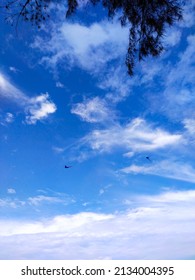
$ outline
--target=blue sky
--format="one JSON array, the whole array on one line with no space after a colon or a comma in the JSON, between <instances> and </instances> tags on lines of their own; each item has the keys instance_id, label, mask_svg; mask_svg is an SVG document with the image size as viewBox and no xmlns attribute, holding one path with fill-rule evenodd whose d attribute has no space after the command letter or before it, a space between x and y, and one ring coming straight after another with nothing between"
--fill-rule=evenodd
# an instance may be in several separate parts
<instances>
[{"instance_id":1,"label":"blue sky","mask_svg":"<svg viewBox=\"0 0 195 280\"><path fill-rule=\"evenodd\" d=\"M134 77L130 77L126 74L125 57L128 41L128 28L121 28L116 18L109 22L101 8L90 10L88 16L83 6L77 16L64 21L64 10L60 6L50 22L39 31L21 23L16 37L15 30L1 20L0 45L0 147L1 154L0 167L0 259L194 259L195 255L195 131L195 76L194 66L195 60L194 1L190 0L184 10L184 20L167 31L163 41L166 49L158 59L149 58L136 65ZM64 165L72 165L71 169L64 169Z\"/></svg>"}]
</instances>

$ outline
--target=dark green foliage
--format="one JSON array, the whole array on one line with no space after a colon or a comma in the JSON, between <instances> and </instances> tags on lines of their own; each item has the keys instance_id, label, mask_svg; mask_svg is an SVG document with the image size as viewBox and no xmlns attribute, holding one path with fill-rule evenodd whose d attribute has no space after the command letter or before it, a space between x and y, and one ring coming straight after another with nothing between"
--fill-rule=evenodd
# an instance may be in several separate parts
<instances>
[{"instance_id":1,"label":"dark green foliage","mask_svg":"<svg viewBox=\"0 0 195 280\"><path fill-rule=\"evenodd\" d=\"M88 1L94 5L101 3L108 11L108 17L111 18L115 16L119 11L121 15L120 20L122 26L129 26L129 44L126 59L126 63L129 75L133 75L133 69L136 60L143 60L147 55L157 56L162 52L163 48L162 39L167 25L170 26L182 18L182 2L178 0L90 0ZM17 25L20 18L23 17L24 20L36 25L40 28L42 22L46 20L49 17L48 6L50 2L55 3L67 4L68 8L65 16L69 17L75 12L79 5L79 1L75 0L12 0L4 0L4 8L9 11L11 10L12 14L11 13L12 18L16 17Z\"/></svg>"},{"instance_id":2,"label":"dark green foliage","mask_svg":"<svg viewBox=\"0 0 195 280\"><path fill-rule=\"evenodd\" d=\"M41 27L41 23L45 21L49 17L48 10L48 4L52 1L44 0L3 0L2 2L6 3L5 4L0 6L4 8L7 12L6 20L10 22L13 26L15 23L17 28L18 24L18 23L21 18L25 21L37 26L39 28Z\"/></svg>"}]
</instances>

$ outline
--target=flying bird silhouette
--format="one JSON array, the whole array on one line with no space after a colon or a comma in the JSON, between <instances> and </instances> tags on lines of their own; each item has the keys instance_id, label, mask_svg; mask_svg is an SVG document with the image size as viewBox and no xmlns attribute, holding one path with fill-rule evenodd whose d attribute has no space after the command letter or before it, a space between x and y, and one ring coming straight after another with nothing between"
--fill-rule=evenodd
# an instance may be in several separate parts
<instances>
[{"instance_id":1,"label":"flying bird silhouette","mask_svg":"<svg viewBox=\"0 0 195 280\"><path fill-rule=\"evenodd\" d=\"M66 166L66 165L63 167L67 168L71 168L73 166Z\"/></svg>"}]
</instances>

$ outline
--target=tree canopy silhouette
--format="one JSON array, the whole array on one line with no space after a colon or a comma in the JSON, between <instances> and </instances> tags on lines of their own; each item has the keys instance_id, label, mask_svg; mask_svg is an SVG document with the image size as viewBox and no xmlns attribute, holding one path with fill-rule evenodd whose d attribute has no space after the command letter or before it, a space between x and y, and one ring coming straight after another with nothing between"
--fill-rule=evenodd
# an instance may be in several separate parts
<instances>
[{"instance_id":1,"label":"tree canopy silhouette","mask_svg":"<svg viewBox=\"0 0 195 280\"><path fill-rule=\"evenodd\" d=\"M165 33L165 29L167 26L171 26L176 22L182 19L182 6L183 2L178 0L89 0L86 2L86 0L3 0L1 6L9 12L7 19L12 21L12 24L15 20L17 26L21 17L25 21L30 22L40 28L42 23L48 20L50 11L49 6L51 4L59 4L66 5L67 7L66 17L70 17L78 8L81 2L95 5L99 3L103 5L103 7L107 9L109 18L113 18L118 13L121 15L119 19L122 26L129 26L129 43L126 58L126 63L129 75L133 75L133 71L136 60L141 60L150 55L154 57L160 55L164 48L162 41L163 36Z\"/></svg>"}]
</instances>

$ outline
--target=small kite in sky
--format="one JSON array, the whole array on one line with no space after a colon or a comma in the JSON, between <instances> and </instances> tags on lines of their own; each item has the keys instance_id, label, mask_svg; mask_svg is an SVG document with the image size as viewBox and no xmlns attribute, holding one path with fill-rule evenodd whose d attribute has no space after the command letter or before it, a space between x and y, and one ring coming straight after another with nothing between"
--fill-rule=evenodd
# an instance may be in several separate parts
<instances>
[{"instance_id":1,"label":"small kite in sky","mask_svg":"<svg viewBox=\"0 0 195 280\"><path fill-rule=\"evenodd\" d=\"M146 156L146 159L150 161L151 161L149 156Z\"/></svg>"},{"instance_id":2,"label":"small kite in sky","mask_svg":"<svg viewBox=\"0 0 195 280\"><path fill-rule=\"evenodd\" d=\"M65 168L71 168L73 166L66 166L65 164Z\"/></svg>"}]
</instances>

